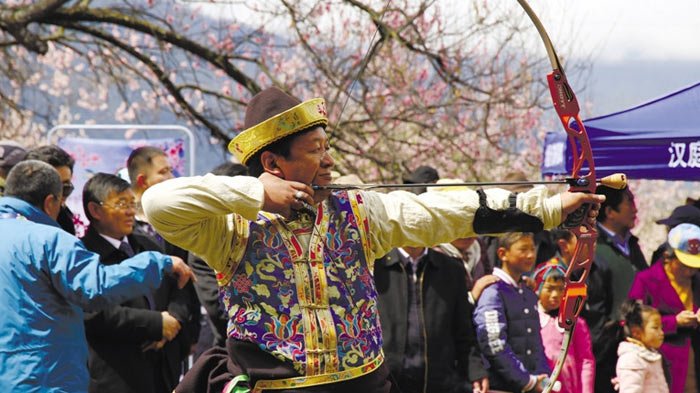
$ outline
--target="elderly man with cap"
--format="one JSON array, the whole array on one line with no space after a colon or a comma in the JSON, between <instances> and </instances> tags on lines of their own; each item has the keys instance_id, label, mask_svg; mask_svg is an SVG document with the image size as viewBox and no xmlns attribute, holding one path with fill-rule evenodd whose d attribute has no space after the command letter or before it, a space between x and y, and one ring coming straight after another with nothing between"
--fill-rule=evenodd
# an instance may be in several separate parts
<instances>
[{"instance_id":1,"label":"elderly man with cap","mask_svg":"<svg viewBox=\"0 0 700 393\"><path fill-rule=\"evenodd\" d=\"M639 300L658 309L662 317L662 328L664 332L664 343L659 350L668 362L671 375L670 393L697 392L700 387L700 355L696 350L700 342L700 330L698 330L700 315L700 277L697 272L700 267L700 226L682 222L669 231L666 249L663 255L663 263L656 263L648 269L638 273L629 292L629 298Z\"/></svg>"},{"instance_id":2,"label":"elderly man with cap","mask_svg":"<svg viewBox=\"0 0 700 393\"><path fill-rule=\"evenodd\" d=\"M4 141L0 141L0 196L4 195L5 181L11 169L18 163L24 159L27 153L26 150L14 141L2 140Z\"/></svg>"},{"instance_id":3,"label":"elderly man with cap","mask_svg":"<svg viewBox=\"0 0 700 393\"><path fill-rule=\"evenodd\" d=\"M199 367L214 366L235 378L227 388L244 378L254 392L273 390L327 392L387 392L391 389L387 368L383 365L382 336L377 314L377 293L372 276L374 260L398 246L428 246L475 234L547 228L559 225L564 217L585 202L599 204L604 198L595 194L565 193L548 198L543 187L518 195L515 208L509 208L509 191L497 190L413 194L402 190L387 194L364 191L327 191L321 187L331 184L333 164L326 129L328 122L324 99L317 98L302 102L276 88L269 88L254 96L246 109L245 130L232 140L228 148L256 177L224 177L211 175L172 179L149 188L141 201L149 221L165 239L201 256L216 271L221 296L229 318L227 348L229 358L218 364L203 356ZM207 372L187 376L176 391L221 391L224 379ZM197 379L197 375L211 378L209 383Z\"/></svg>"}]
</instances>

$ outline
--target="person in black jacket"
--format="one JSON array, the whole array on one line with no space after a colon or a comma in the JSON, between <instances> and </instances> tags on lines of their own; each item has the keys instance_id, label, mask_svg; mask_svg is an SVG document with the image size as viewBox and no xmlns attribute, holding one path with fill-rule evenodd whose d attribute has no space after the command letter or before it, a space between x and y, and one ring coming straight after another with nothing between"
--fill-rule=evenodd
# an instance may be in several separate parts
<instances>
[{"instance_id":1,"label":"person in black jacket","mask_svg":"<svg viewBox=\"0 0 700 393\"><path fill-rule=\"evenodd\" d=\"M166 241L152 227L143 213L141 205L141 197L146 190L154 185L174 177L173 168L170 163L167 155L161 148L152 146L143 146L133 150L127 160L127 170L132 190L135 196L136 206L134 233L148 237L162 248L166 254L175 255L186 261L189 261L189 252ZM187 359L192 352L198 340L200 332L200 305L193 283L188 283L184 289L185 295L188 299L187 308L187 318L181 329L179 342L182 346L181 350L183 371L187 371Z\"/></svg>"},{"instance_id":2,"label":"person in black jacket","mask_svg":"<svg viewBox=\"0 0 700 393\"><path fill-rule=\"evenodd\" d=\"M472 323L473 306L469 303L465 277L466 272L461 261L431 249L406 247L393 250L375 263L374 277L377 290L379 315L384 340L383 347L387 362L396 384L402 393L421 392L466 392L475 387L483 391L488 390L487 375L474 339L475 335Z\"/></svg>"},{"instance_id":3,"label":"person in black jacket","mask_svg":"<svg viewBox=\"0 0 700 393\"><path fill-rule=\"evenodd\" d=\"M177 283L172 279L166 279L157 290L144 297L136 297L120 305L111 307L99 313L88 314L85 321L86 335L89 346L89 359L88 364L90 376L89 391L97 393L114 392L124 393L157 392L171 392L179 381L181 352L182 346L177 342L182 324L188 319L186 292L177 288ZM134 195L126 181L114 175L98 173L85 184L83 195L83 203L90 225L82 240L87 249L99 254L101 263L109 265L116 264L142 251L161 251L160 247L147 237L133 233L135 206Z\"/></svg>"},{"instance_id":4,"label":"person in black jacket","mask_svg":"<svg viewBox=\"0 0 700 393\"><path fill-rule=\"evenodd\" d=\"M203 330L197 345L199 350L195 354L195 358L202 352L213 346L224 347L227 335L226 333L228 318L219 299L219 288L214 270L202 259L190 253L187 261L195 274L197 281L193 283L199 300L206 313L207 319L209 324L210 330L206 332ZM217 166L209 173L219 176L248 176L248 171L247 167L241 164L227 162Z\"/></svg>"},{"instance_id":5,"label":"person in black jacket","mask_svg":"<svg viewBox=\"0 0 700 393\"><path fill-rule=\"evenodd\" d=\"M75 160L63 149L55 145L46 145L38 147L27 152L25 160L37 160L45 162L49 164L55 168L59 174L63 185L63 193L59 215L56 220L64 231L76 236L76 231L73 214L66 204L67 199L74 190L72 179Z\"/></svg>"},{"instance_id":6,"label":"person in black jacket","mask_svg":"<svg viewBox=\"0 0 700 393\"><path fill-rule=\"evenodd\" d=\"M617 358L617 343L607 336L605 326L610 323L615 323L620 320L619 310L622 303L627 297L637 272L645 270L648 266L639 244L638 238L631 233L631 229L635 226L637 210L633 194L629 188L619 190L600 185L596 189L597 194L605 195L607 200L602 204L597 219L598 236L596 243L594 260L587 280L588 290L588 298L581 314L588 324L590 329L594 355L596 359L596 380L595 391L602 393L615 393L613 385L610 381L614 377Z\"/></svg>"}]
</instances>

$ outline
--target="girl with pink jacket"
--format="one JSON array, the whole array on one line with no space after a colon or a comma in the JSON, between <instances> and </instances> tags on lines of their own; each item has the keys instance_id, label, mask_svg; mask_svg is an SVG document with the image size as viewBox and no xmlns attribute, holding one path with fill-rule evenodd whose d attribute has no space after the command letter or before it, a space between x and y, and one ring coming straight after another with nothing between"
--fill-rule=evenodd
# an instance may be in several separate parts
<instances>
[{"instance_id":1,"label":"girl with pink jacket","mask_svg":"<svg viewBox=\"0 0 700 393\"><path fill-rule=\"evenodd\" d=\"M620 393L641 393L645 392L668 393L669 389L663 366L663 357L658 350L662 345L664 338L660 313L654 308L633 300L626 300L621 306L621 314L623 318L621 323L626 339L619 344L618 351L618 360L616 368Z\"/></svg>"},{"instance_id":2,"label":"girl with pink jacket","mask_svg":"<svg viewBox=\"0 0 700 393\"><path fill-rule=\"evenodd\" d=\"M698 272L700 265L700 227L690 224L679 224L669 232L667 247L663 254L663 260L654 264L648 269L638 273L627 297L639 300L648 305L657 308L661 315L662 326L665 337L660 352L668 363L671 377L671 393L697 393L700 386L700 351L696 345L700 340L700 325L698 320L700 313L700 276Z\"/></svg>"}]
</instances>

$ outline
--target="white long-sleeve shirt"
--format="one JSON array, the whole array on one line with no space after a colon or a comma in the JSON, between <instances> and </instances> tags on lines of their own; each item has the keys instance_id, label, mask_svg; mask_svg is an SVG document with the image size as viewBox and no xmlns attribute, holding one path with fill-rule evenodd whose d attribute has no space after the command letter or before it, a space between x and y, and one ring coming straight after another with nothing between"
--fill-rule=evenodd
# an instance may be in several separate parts
<instances>
[{"instance_id":1,"label":"white long-sleeve shirt","mask_svg":"<svg viewBox=\"0 0 700 393\"><path fill-rule=\"evenodd\" d=\"M172 179L149 188L144 194L142 200L144 211L150 223L168 241L201 256L214 270L234 269L244 250L244 244L239 244L250 220L256 220L258 212L263 208L264 194L263 184L256 178L241 176L233 177L210 175ZM370 237L369 260L383 256L393 248L403 246L430 246L460 238L475 236L473 225L474 212L479 208L479 197L476 192L467 190L454 190L425 193L420 195L398 190L387 194L368 191L360 191L368 218ZM549 196L545 187L534 187L529 192L517 194L516 208L541 220L546 230L561 223L561 199L559 195ZM502 210L510 207L509 196L511 192L501 189L487 189L486 193L488 206L492 209ZM302 247L306 247L308 238L302 235L300 239Z\"/></svg>"}]
</instances>

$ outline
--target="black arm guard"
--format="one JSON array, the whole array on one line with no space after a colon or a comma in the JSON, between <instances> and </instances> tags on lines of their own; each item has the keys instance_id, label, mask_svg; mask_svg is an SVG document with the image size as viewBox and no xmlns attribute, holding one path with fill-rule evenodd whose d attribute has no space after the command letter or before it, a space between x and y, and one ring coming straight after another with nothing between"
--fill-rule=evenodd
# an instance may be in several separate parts
<instances>
[{"instance_id":1,"label":"black arm guard","mask_svg":"<svg viewBox=\"0 0 700 393\"><path fill-rule=\"evenodd\" d=\"M486 195L483 189L479 189L477 192L479 196L479 207L475 213L473 224L474 232L480 234L486 234L512 232L538 232L543 230L544 224L540 219L534 216L527 214L516 208L517 194L513 192L509 197L510 207L505 210L495 210L488 207Z\"/></svg>"}]
</instances>

